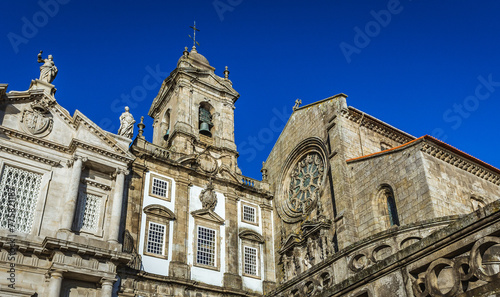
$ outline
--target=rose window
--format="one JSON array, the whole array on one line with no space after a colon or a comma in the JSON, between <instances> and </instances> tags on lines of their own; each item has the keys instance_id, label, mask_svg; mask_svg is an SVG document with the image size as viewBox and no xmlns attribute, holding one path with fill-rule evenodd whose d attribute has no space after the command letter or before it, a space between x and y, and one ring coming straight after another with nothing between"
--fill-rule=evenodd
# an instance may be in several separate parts
<instances>
[{"instance_id":1,"label":"rose window","mask_svg":"<svg viewBox=\"0 0 500 297\"><path fill-rule=\"evenodd\" d=\"M293 212L297 212L306 213L311 205L316 201L320 188L323 177L324 169L324 164L322 159L318 153L314 152L315 153L310 153L303 157L294 167L290 175L290 184L288 194L288 205Z\"/></svg>"}]
</instances>

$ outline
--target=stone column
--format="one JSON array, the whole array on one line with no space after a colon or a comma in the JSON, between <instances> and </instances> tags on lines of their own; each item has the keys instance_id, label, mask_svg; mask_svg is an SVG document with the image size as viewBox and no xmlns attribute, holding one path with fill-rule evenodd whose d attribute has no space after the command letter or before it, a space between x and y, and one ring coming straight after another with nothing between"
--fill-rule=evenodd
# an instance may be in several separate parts
<instances>
[{"instance_id":1,"label":"stone column","mask_svg":"<svg viewBox=\"0 0 500 297\"><path fill-rule=\"evenodd\" d=\"M75 156L74 158L72 174L67 195L68 195L65 204L64 211L62 214L61 229L71 231L75 213L76 205L78 198L79 188L83 163L88 159L80 156Z\"/></svg>"},{"instance_id":2,"label":"stone column","mask_svg":"<svg viewBox=\"0 0 500 297\"><path fill-rule=\"evenodd\" d=\"M118 243L119 230L122 211L123 197L125 179L125 175L129 173L126 170L118 169L116 171L116 177L114 190L109 228L108 242L113 242Z\"/></svg>"},{"instance_id":3,"label":"stone column","mask_svg":"<svg viewBox=\"0 0 500 297\"><path fill-rule=\"evenodd\" d=\"M172 260L169 266L169 276L187 279L190 279L190 272L189 267L187 264L187 256L188 248L187 243L188 241L187 236L192 236L188 231L190 211L189 206L189 190L190 182L186 173L180 173L180 175L176 177L175 206L176 219L173 224L173 232L172 253Z\"/></svg>"},{"instance_id":4,"label":"stone column","mask_svg":"<svg viewBox=\"0 0 500 297\"><path fill-rule=\"evenodd\" d=\"M101 281L101 297L112 297L113 285L115 280L113 279L109 279L103 278Z\"/></svg>"},{"instance_id":5,"label":"stone column","mask_svg":"<svg viewBox=\"0 0 500 297\"><path fill-rule=\"evenodd\" d=\"M225 210L226 214L225 228L226 232L226 271L224 274L223 283L224 287L235 289L242 289L242 279L238 272L239 255L238 224L239 219L238 216L238 198L234 192L226 194Z\"/></svg>"},{"instance_id":6,"label":"stone column","mask_svg":"<svg viewBox=\"0 0 500 297\"><path fill-rule=\"evenodd\" d=\"M50 272L50 278L48 288L48 292L46 296L51 297L58 297L60 296L61 286L63 278L62 271L60 270L55 270Z\"/></svg>"}]
</instances>

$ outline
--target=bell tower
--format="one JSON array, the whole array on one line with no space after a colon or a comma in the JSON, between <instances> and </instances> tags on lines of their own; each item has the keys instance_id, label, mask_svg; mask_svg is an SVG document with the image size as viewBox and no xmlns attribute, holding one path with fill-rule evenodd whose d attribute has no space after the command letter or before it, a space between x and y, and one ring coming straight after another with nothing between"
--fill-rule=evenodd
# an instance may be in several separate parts
<instances>
[{"instance_id":1,"label":"bell tower","mask_svg":"<svg viewBox=\"0 0 500 297\"><path fill-rule=\"evenodd\" d=\"M238 154L234 140L234 105L240 94L234 90L228 77L229 73L226 66L223 77L218 76L214 73L215 69L204 56L198 53L194 44L190 52L187 47L178 61L177 66L163 82L159 92L152 104L148 114L154 118L153 144L167 149L179 157L194 155L204 151L209 151L212 157L221 160L223 164L239 173L236 163Z\"/></svg>"}]
</instances>

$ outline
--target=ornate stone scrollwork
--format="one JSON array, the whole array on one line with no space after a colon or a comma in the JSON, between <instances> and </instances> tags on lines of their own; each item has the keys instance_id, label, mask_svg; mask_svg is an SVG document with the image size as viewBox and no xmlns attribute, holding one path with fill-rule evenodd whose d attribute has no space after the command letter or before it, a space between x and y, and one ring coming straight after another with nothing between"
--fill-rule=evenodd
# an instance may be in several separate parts
<instances>
[{"instance_id":1,"label":"ornate stone scrollwork","mask_svg":"<svg viewBox=\"0 0 500 297\"><path fill-rule=\"evenodd\" d=\"M316 207L326 181L326 177L328 170L328 163L325 146L321 139L314 137L302 141L292 152L287 159L281 173L281 184L278 193L277 209L280 216L286 223L294 223L305 219Z\"/></svg>"},{"instance_id":2,"label":"ornate stone scrollwork","mask_svg":"<svg viewBox=\"0 0 500 297\"><path fill-rule=\"evenodd\" d=\"M215 208L217 204L217 197L213 186L211 178L205 189L201 191L199 198L202 203L202 208L205 209L209 210L214 211Z\"/></svg>"},{"instance_id":3,"label":"ornate stone scrollwork","mask_svg":"<svg viewBox=\"0 0 500 297\"><path fill-rule=\"evenodd\" d=\"M455 257L455 259L439 258L430 263L425 272L419 274L413 278L412 286L413 292L416 297L448 297L467 292L471 289L491 282L500 281L500 237L487 236L476 241L468 255Z\"/></svg>"}]
</instances>

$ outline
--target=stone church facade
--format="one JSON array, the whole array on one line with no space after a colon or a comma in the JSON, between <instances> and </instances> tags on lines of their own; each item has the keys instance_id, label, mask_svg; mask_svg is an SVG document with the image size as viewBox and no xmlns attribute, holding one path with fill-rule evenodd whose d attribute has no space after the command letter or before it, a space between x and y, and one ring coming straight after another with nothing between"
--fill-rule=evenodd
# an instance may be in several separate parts
<instances>
[{"instance_id":1,"label":"stone church facade","mask_svg":"<svg viewBox=\"0 0 500 297\"><path fill-rule=\"evenodd\" d=\"M177 62L177 66L164 81L148 113L154 120L152 141L145 139L143 119L137 124L138 132L134 140L130 139L134 120L128 110L122 115L119 135L104 131L77 110L72 117L56 100L53 82L57 71L51 57L45 60L39 55L42 75L25 92L7 91L7 85L0 83L0 245L0 296L148 296L337 296L360 297L391 296L496 296L500 291L500 170L430 136L416 138L348 105L346 95L339 94L305 106L297 101L292 114L262 168L262 181L245 177L237 166L238 151L234 139L234 109L239 93L233 88L227 67L219 77L206 58L194 47L190 51L186 48Z\"/></svg>"}]
</instances>

